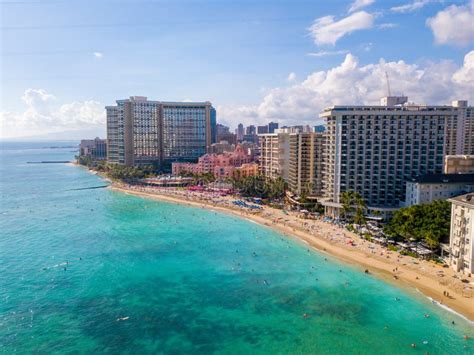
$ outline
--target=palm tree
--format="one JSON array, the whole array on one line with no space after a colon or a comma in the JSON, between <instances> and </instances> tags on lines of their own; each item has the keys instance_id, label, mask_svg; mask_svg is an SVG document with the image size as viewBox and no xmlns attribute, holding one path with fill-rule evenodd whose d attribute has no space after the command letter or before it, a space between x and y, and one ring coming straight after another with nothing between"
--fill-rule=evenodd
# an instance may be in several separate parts
<instances>
[{"instance_id":1,"label":"palm tree","mask_svg":"<svg viewBox=\"0 0 474 355\"><path fill-rule=\"evenodd\" d=\"M348 220L353 212L353 203L352 205L354 191L346 191L341 194L342 211L342 215L343 219Z\"/></svg>"},{"instance_id":2,"label":"palm tree","mask_svg":"<svg viewBox=\"0 0 474 355\"><path fill-rule=\"evenodd\" d=\"M354 218L355 223L360 225L365 224L366 224L364 213L366 207L366 203L364 199L360 193L356 192L355 191L353 196L356 207L356 212Z\"/></svg>"},{"instance_id":3,"label":"palm tree","mask_svg":"<svg viewBox=\"0 0 474 355\"><path fill-rule=\"evenodd\" d=\"M364 199L360 193L353 191L344 191L341 195L342 209L342 215L344 219L349 220L353 219L355 223L360 224L365 224L365 219L364 212L366 207L366 203Z\"/></svg>"}]
</instances>

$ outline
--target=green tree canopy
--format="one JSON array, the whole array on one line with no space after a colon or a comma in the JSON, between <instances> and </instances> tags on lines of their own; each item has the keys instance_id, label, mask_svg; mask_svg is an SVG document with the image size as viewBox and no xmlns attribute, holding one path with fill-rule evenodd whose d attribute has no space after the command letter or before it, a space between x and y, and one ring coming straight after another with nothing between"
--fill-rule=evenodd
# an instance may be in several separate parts
<instances>
[{"instance_id":1,"label":"green tree canopy","mask_svg":"<svg viewBox=\"0 0 474 355\"><path fill-rule=\"evenodd\" d=\"M426 242L431 248L435 248L439 246L440 241L449 236L450 229L451 205L448 201L442 200L438 200L430 203L410 206L397 210L389 222L384 226L384 232L391 237L400 238L407 240L413 239L418 241L422 240Z\"/></svg>"}]
</instances>

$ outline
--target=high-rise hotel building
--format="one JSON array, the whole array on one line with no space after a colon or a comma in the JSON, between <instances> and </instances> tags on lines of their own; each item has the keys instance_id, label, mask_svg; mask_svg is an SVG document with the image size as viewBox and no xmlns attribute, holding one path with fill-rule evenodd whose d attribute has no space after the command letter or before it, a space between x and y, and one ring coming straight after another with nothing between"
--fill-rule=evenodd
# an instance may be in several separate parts
<instances>
[{"instance_id":1,"label":"high-rise hotel building","mask_svg":"<svg viewBox=\"0 0 474 355\"><path fill-rule=\"evenodd\" d=\"M448 138L452 144L448 144L447 155L474 155L474 107L468 105L468 101L464 100L457 100L452 102L452 106L457 114L457 118L448 123L449 134Z\"/></svg>"},{"instance_id":2,"label":"high-rise hotel building","mask_svg":"<svg viewBox=\"0 0 474 355\"><path fill-rule=\"evenodd\" d=\"M322 188L324 133L303 131L296 129L288 128L286 129L277 129L275 133L263 134L259 135L260 143L260 173L266 177L270 178L283 177L288 183L289 190L296 195L301 195L303 192L311 196L317 196L321 194Z\"/></svg>"},{"instance_id":3,"label":"high-rise hotel building","mask_svg":"<svg viewBox=\"0 0 474 355\"><path fill-rule=\"evenodd\" d=\"M130 166L149 165L154 165L160 168L166 168L172 161L193 161L206 153L215 139L216 113L210 102L173 102L149 101L146 97L134 96L129 99L115 101L117 106L106 106L107 118L107 133L108 145L107 158L109 162Z\"/></svg>"},{"instance_id":4,"label":"high-rise hotel building","mask_svg":"<svg viewBox=\"0 0 474 355\"><path fill-rule=\"evenodd\" d=\"M271 179L275 179L281 177L288 181L289 157L289 133L268 133L259 135L259 149L260 151L259 164L260 173L264 176Z\"/></svg>"},{"instance_id":5,"label":"high-rise hotel building","mask_svg":"<svg viewBox=\"0 0 474 355\"><path fill-rule=\"evenodd\" d=\"M303 132L299 133L293 133L289 134L289 151L288 184L290 191L299 196L304 193L310 196L320 196L322 192L323 166L324 133L314 132Z\"/></svg>"},{"instance_id":6,"label":"high-rise hotel building","mask_svg":"<svg viewBox=\"0 0 474 355\"><path fill-rule=\"evenodd\" d=\"M417 175L442 173L444 157L448 147L447 135L449 134L447 123L457 120L457 110L451 106L437 106L401 105L364 106L334 106L323 111L319 116L325 119L327 126L325 151L323 189L325 198L322 202L326 207L327 213L337 216L341 207L340 198L342 192L351 190L360 193L371 210L386 212L400 207L405 198L405 186L407 180Z\"/></svg>"}]
</instances>

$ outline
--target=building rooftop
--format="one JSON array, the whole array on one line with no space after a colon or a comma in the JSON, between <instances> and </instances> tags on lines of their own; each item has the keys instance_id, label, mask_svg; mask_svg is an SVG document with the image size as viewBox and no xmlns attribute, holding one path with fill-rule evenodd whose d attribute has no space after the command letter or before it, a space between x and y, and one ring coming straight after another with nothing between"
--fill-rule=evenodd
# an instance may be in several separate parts
<instances>
[{"instance_id":1,"label":"building rooftop","mask_svg":"<svg viewBox=\"0 0 474 355\"><path fill-rule=\"evenodd\" d=\"M201 106L212 105L211 102L207 101L202 102L186 101L164 101L152 100L148 100L148 98L144 96L132 96L128 99L124 99L116 100L116 104L128 102L144 103L161 104L164 106ZM105 106L107 107L105 108L110 107L112 108L116 106Z\"/></svg>"},{"instance_id":2,"label":"building rooftop","mask_svg":"<svg viewBox=\"0 0 474 355\"><path fill-rule=\"evenodd\" d=\"M449 199L448 201L455 203L465 205L474 208L474 193L468 193L468 194L457 196Z\"/></svg>"},{"instance_id":3,"label":"building rooftop","mask_svg":"<svg viewBox=\"0 0 474 355\"><path fill-rule=\"evenodd\" d=\"M338 106L332 106L324 109L322 114L335 111L353 111L351 112L360 111L372 111L395 112L408 112L408 113L420 111L426 112L427 111L453 111L457 108L450 106L443 106L409 105L397 106L363 105L352 105L342 106L336 105Z\"/></svg>"},{"instance_id":4,"label":"building rooftop","mask_svg":"<svg viewBox=\"0 0 474 355\"><path fill-rule=\"evenodd\" d=\"M446 158L450 158L467 159L474 159L474 155L461 155L458 154L454 155L446 155Z\"/></svg>"},{"instance_id":5,"label":"building rooftop","mask_svg":"<svg viewBox=\"0 0 474 355\"><path fill-rule=\"evenodd\" d=\"M429 174L425 175L421 175L417 176L406 180L410 182L425 184L434 183L444 183L448 184L459 183L474 183L474 174Z\"/></svg>"}]
</instances>

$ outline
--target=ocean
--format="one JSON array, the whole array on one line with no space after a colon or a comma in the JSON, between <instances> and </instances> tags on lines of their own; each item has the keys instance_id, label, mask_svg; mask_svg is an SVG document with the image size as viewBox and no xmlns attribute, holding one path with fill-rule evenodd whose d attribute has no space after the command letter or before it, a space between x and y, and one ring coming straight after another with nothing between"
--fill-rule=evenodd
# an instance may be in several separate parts
<instances>
[{"instance_id":1,"label":"ocean","mask_svg":"<svg viewBox=\"0 0 474 355\"><path fill-rule=\"evenodd\" d=\"M148 200L105 189L81 189L104 185L104 180L82 168L66 164L27 164L28 161L71 160L75 153L71 142L37 143L4 143L0 154L0 353L164 353L227 353L402 354L406 353L453 354L474 353L474 340L464 340L465 333L474 336L473 325L454 314L434 305L423 295L399 288L323 254L308 249L306 245L267 228L235 217L207 210Z\"/></svg>"}]
</instances>

